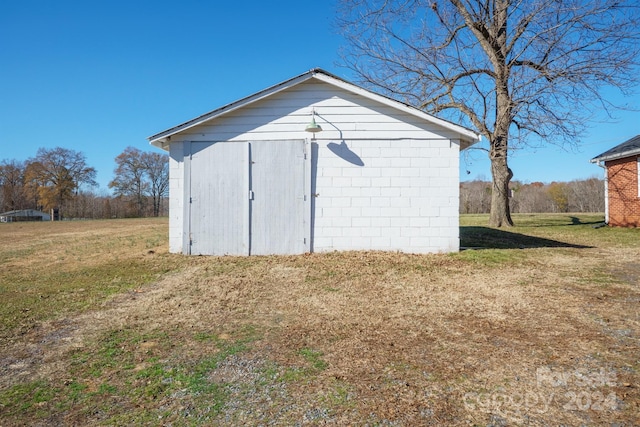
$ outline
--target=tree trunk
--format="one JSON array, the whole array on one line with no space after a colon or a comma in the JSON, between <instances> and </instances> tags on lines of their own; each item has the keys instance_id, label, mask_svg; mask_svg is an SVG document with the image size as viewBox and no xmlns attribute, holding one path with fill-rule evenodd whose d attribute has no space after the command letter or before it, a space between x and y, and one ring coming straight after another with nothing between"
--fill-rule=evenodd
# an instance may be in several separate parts
<instances>
[{"instance_id":1,"label":"tree trunk","mask_svg":"<svg viewBox=\"0 0 640 427\"><path fill-rule=\"evenodd\" d=\"M499 137L492 141L490 151L492 178L493 183L489 224L491 227L513 226L513 222L510 214L509 193L509 184L513 174L507 163L507 136Z\"/></svg>"},{"instance_id":2,"label":"tree trunk","mask_svg":"<svg viewBox=\"0 0 640 427\"><path fill-rule=\"evenodd\" d=\"M509 183L513 176L507 162L508 154L509 131L512 120L512 109L508 86L509 69L504 63L505 53L499 50L496 54L495 68L496 72L496 119L494 131L490 143L490 155L493 186L490 213L489 225L493 227L514 226L510 213L509 194ZM500 8L502 27L506 27L506 6ZM505 47L505 40L500 40L499 46ZM498 38L504 39L504 35Z\"/></svg>"},{"instance_id":3,"label":"tree trunk","mask_svg":"<svg viewBox=\"0 0 640 427\"><path fill-rule=\"evenodd\" d=\"M156 195L155 191L154 190L153 197L153 213L154 217L158 217L159 216L160 204L160 197Z\"/></svg>"}]
</instances>

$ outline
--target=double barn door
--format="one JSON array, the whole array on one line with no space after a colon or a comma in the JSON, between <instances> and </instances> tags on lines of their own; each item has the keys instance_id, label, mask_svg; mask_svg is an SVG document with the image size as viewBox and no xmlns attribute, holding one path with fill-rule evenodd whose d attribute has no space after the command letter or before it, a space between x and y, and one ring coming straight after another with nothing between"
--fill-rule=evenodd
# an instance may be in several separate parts
<instances>
[{"instance_id":1,"label":"double barn door","mask_svg":"<svg viewBox=\"0 0 640 427\"><path fill-rule=\"evenodd\" d=\"M309 210L308 191L309 183L304 140L284 140L278 141L235 142L191 142L189 155L187 199L188 223L188 240L189 253L207 255L245 255L294 254L307 252L309 244Z\"/></svg>"}]
</instances>

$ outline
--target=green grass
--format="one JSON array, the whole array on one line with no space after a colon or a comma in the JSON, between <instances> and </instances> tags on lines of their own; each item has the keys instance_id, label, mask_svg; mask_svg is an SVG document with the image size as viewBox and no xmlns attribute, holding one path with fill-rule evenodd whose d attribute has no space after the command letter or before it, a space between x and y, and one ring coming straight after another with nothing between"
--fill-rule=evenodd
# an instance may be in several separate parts
<instances>
[{"instance_id":1,"label":"green grass","mask_svg":"<svg viewBox=\"0 0 640 427\"><path fill-rule=\"evenodd\" d=\"M313 373L325 370L328 366L327 362L322 359L323 354L319 351L314 350L310 348L304 348L299 351L299 353L305 360L310 366L308 372Z\"/></svg>"},{"instance_id":2,"label":"green grass","mask_svg":"<svg viewBox=\"0 0 640 427\"><path fill-rule=\"evenodd\" d=\"M328 363L322 359L323 353L320 351L309 348L302 348L297 351L297 355L301 357L304 361L303 366L293 366L289 367L273 366L272 367L278 375L273 375L272 371L271 375L283 382L287 383L300 382L309 382L317 375L328 367ZM267 376L269 376L269 372L267 372Z\"/></svg>"},{"instance_id":3,"label":"green grass","mask_svg":"<svg viewBox=\"0 0 640 427\"><path fill-rule=\"evenodd\" d=\"M0 237L4 243L0 248L0 259L3 266L0 270L0 290L3 301L11 301L11 304L0 304L0 339L11 335L17 330L24 332L38 322L69 313L74 313L94 307L112 295L136 288L156 280L163 274L181 267L182 258L166 254L166 250L158 250L158 246L167 245L166 219L154 219L144 223L139 220L89 221L70 224L66 223L1 224ZM162 253L147 257L147 251L152 249ZM133 225L141 227L133 232L127 230ZM116 231L121 227L128 231L121 234Z\"/></svg>"},{"instance_id":4,"label":"green grass","mask_svg":"<svg viewBox=\"0 0 640 427\"><path fill-rule=\"evenodd\" d=\"M30 383L19 384L8 390L0 394L0 408L12 408L17 413L22 413L32 411L42 414L38 405L54 400L56 397L55 389L51 388L47 382L43 380L28 382Z\"/></svg>"},{"instance_id":5,"label":"green grass","mask_svg":"<svg viewBox=\"0 0 640 427\"><path fill-rule=\"evenodd\" d=\"M169 270L165 262L147 259L135 259L124 263L112 261L97 266L79 267L72 271L48 270L27 270L9 280L4 277L1 287L3 297L13 303L0 305L0 338L8 335L16 328L27 330L35 323L68 313L72 313L95 307L106 298L112 295L136 288L154 281Z\"/></svg>"},{"instance_id":6,"label":"green grass","mask_svg":"<svg viewBox=\"0 0 640 427\"><path fill-rule=\"evenodd\" d=\"M640 230L636 229L606 227L597 227L603 223L603 215L599 214L512 214L515 227L488 228L488 214L461 215L460 222L461 247L500 249L557 248L617 247L640 246Z\"/></svg>"},{"instance_id":7,"label":"green grass","mask_svg":"<svg viewBox=\"0 0 640 427\"><path fill-rule=\"evenodd\" d=\"M40 380L16 385L0 392L0 413L10 418L46 419L47 411L55 407L56 411L82 413L88 416L92 412L101 412L101 424L116 425L156 422L167 416L159 403L179 399L192 406L189 417L203 422L216 415L225 404L228 393L226 384L213 381L209 376L223 360L231 356L246 352L258 337L254 328L244 328L234 333L234 338L227 340L216 340L216 350L210 354L203 354L194 359L184 358L175 347L176 342L185 343L183 336L171 336L163 331L153 334L140 334L133 330L123 329L109 331L73 354L69 374L73 379L62 385ZM147 351L140 350L140 344L152 341L156 344ZM186 421L178 417L178 425ZM111 405L107 402L119 402L119 405Z\"/></svg>"}]
</instances>

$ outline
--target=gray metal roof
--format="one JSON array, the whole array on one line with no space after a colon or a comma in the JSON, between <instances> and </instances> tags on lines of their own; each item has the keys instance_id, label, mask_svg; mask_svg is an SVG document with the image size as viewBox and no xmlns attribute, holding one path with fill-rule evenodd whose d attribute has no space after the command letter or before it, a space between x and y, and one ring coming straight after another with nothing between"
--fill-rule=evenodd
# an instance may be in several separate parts
<instances>
[{"instance_id":1,"label":"gray metal roof","mask_svg":"<svg viewBox=\"0 0 640 427\"><path fill-rule=\"evenodd\" d=\"M636 136L618 145L591 159L591 163L595 163L599 161L608 161L640 154L640 135L636 135Z\"/></svg>"}]
</instances>

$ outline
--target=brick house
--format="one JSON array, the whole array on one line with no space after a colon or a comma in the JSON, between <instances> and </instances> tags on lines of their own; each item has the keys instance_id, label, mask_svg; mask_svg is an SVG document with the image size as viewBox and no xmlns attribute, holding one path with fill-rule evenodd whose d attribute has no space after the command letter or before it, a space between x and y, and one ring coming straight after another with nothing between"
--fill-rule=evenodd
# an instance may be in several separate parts
<instances>
[{"instance_id":1,"label":"brick house","mask_svg":"<svg viewBox=\"0 0 640 427\"><path fill-rule=\"evenodd\" d=\"M606 223L611 226L632 227L640 227L640 134L593 158L590 162L595 163L605 168L605 189Z\"/></svg>"},{"instance_id":2,"label":"brick house","mask_svg":"<svg viewBox=\"0 0 640 427\"><path fill-rule=\"evenodd\" d=\"M350 83L320 69L315 69L149 137L151 144L170 153L170 251L196 255L245 255L290 254L339 250L387 250L417 253L458 251L459 247L459 153L481 138L475 132Z\"/></svg>"}]
</instances>

